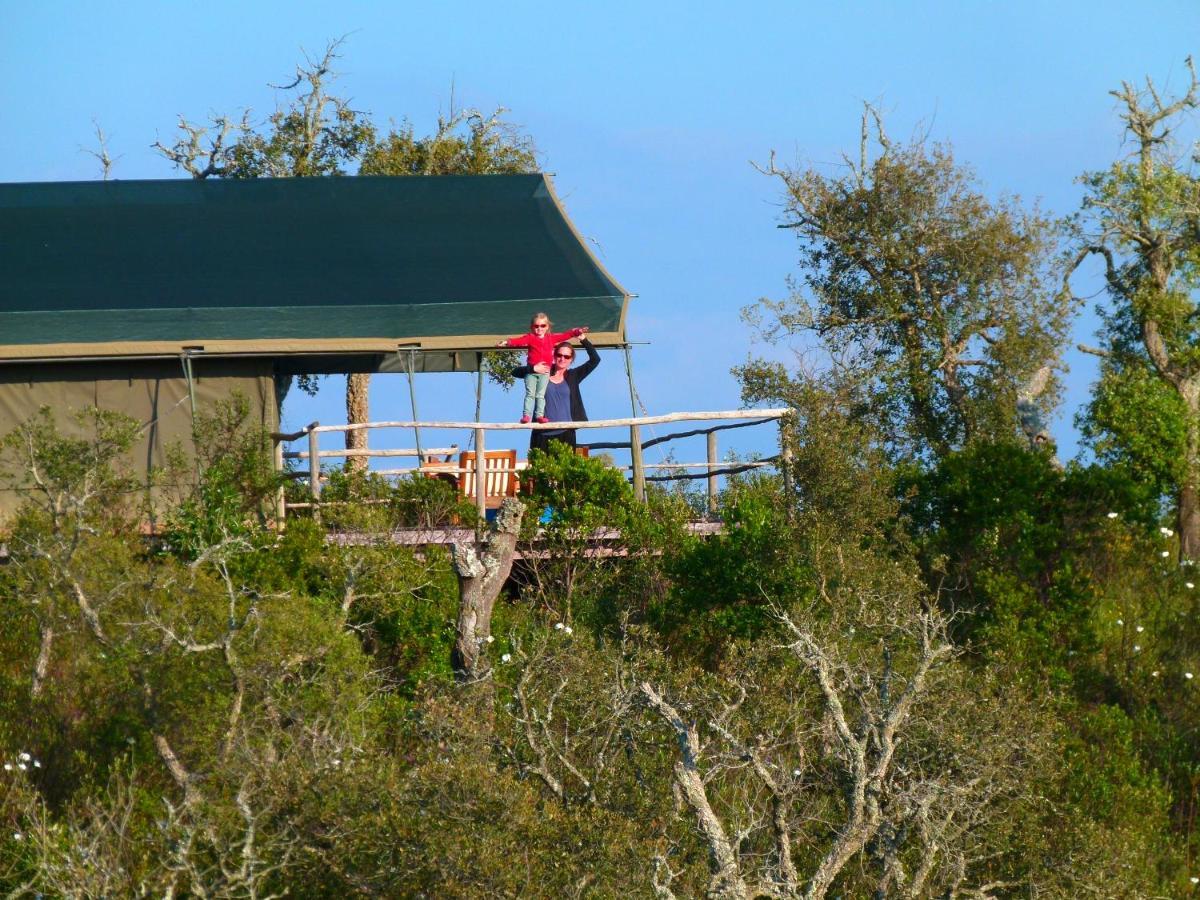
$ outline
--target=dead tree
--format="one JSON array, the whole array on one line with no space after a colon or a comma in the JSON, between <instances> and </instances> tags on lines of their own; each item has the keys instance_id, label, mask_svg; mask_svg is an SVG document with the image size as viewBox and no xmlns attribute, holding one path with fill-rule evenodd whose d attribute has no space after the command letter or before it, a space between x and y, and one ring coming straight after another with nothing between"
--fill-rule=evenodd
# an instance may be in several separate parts
<instances>
[{"instance_id":1,"label":"dead tree","mask_svg":"<svg viewBox=\"0 0 1200 900\"><path fill-rule=\"evenodd\" d=\"M841 820L812 872L800 873L792 851L803 818L792 813L807 776L803 745L767 734L740 740L731 722L746 696L744 689L716 715L702 716L671 700L647 681L640 688L648 708L670 729L679 745L672 772L675 789L692 814L709 855L710 878L705 895L715 898L775 897L814 900L825 897L847 865L876 842L880 843L881 891L903 884L905 896L915 896L927 885L934 864L923 865L909 877L899 862L900 846L922 841L919 857L931 861L946 829L933 827L935 801L954 793L932 779L906 780L895 768L896 749L924 691L930 670L953 654L941 620L934 612L922 613L911 630L916 640L915 657L905 678L894 670L890 651L885 649L882 670L868 674L856 670L785 615L779 618L790 638L787 648L810 675L818 689L826 734L824 756L844 786ZM735 830L733 812L724 811L715 792L723 771L748 771L757 795L766 798L766 811L740 810L748 825ZM656 858L652 881L657 897L672 898L672 874L665 857ZM760 855L743 855L741 848L751 834L765 829L772 850L766 863ZM793 762L784 765L781 750L789 751Z\"/></svg>"}]
</instances>

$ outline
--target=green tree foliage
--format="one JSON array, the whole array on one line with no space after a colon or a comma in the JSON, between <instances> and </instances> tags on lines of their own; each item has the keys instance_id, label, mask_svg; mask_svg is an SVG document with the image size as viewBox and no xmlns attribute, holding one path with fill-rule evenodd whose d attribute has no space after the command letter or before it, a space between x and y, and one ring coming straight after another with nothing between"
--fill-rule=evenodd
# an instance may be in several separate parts
<instances>
[{"instance_id":1,"label":"green tree foliage","mask_svg":"<svg viewBox=\"0 0 1200 900\"><path fill-rule=\"evenodd\" d=\"M1124 472L1094 466L1059 469L1044 451L1029 450L1014 443L980 444L952 454L912 484L905 509L919 538L929 581L940 584L943 603L960 615L960 636L983 634L984 645L1020 657L1023 670L1064 669L1068 656L1095 651L1094 616L1102 583L1092 564L1109 534L1109 512L1148 530L1155 519L1154 496L1130 480Z\"/></svg>"},{"instance_id":2,"label":"green tree foliage","mask_svg":"<svg viewBox=\"0 0 1200 900\"><path fill-rule=\"evenodd\" d=\"M989 200L980 192L970 171L956 161L949 147L917 141L897 146L878 127L877 156L868 158L867 118L864 114L861 160L847 162L847 174L832 177L813 170L770 170L783 184L785 208L782 225L797 235L802 271L788 300L764 303L767 334L808 334L839 377L861 394L859 403L874 416L893 452L942 455L977 438L1008 437L1016 432L1018 400L1047 406L1055 393L1047 388L1070 310L1049 285L1049 265L1056 237L1050 221L1011 198Z\"/></svg>"},{"instance_id":3,"label":"green tree foliage","mask_svg":"<svg viewBox=\"0 0 1200 900\"><path fill-rule=\"evenodd\" d=\"M905 547L843 528L784 497L770 478L739 482L723 500L728 532L706 545L683 535L680 501L667 495L638 505L618 472L559 447L533 461L530 519L548 508L547 536L585 559L591 529L611 530L604 565L544 570L542 594L530 584L496 608L487 709L449 673L457 590L447 556L370 539L402 522L445 522L436 482L386 485L366 474L332 480L323 522L296 518L282 535L263 527L251 503L234 517L220 491L198 486L182 507L197 521L224 524L188 530L195 544L147 543L122 515L121 423L99 416L96 437L69 441L39 420L11 437L9 463L49 488L10 525L10 561L0 569L0 758L0 887L49 895L270 894L412 896L705 894L716 884L755 886L783 896L939 895L1002 883L1048 895L1169 893L1180 874L1168 827L1187 817L1187 792L1170 786L1188 777L1193 709L1142 666L1183 677L1190 637L1156 618L1185 583L1158 572L1119 597L1101 592L1087 678L1077 675L1079 696L1095 697L1095 716L1014 671L956 649ZM1034 544L1006 563L1002 548L1020 537L1015 527L984 562L997 570L1024 565L1055 540L1040 535L1058 473L1036 454L990 457L978 448L969 466L952 456L937 490L973 503L983 489L956 485L1010 468L1041 484L1000 515L982 507L974 515L1007 521L1027 511ZM202 469L208 479L239 479L255 495L254 428L232 429ZM1101 623L1117 605L1159 637L1142 658ZM1133 506L1097 529L1136 555L1165 538L1127 525ZM976 546L966 520L944 539L948 548ZM1151 696L1164 712L1141 714Z\"/></svg>"}]
</instances>

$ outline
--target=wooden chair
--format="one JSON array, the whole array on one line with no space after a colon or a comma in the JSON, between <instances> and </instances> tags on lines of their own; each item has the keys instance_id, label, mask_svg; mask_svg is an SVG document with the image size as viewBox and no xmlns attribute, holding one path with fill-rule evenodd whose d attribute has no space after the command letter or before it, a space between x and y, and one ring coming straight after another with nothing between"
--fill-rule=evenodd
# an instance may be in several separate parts
<instances>
[{"instance_id":1,"label":"wooden chair","mask_svg":"<svg viewBox=\"0 0 1200 900\"><path fill-rule=\"evenodd\" d=\"M453 461L451 455L426 454L423 458L420 468L421 473L426 477L446 481L454 487L458 486L460 479L458 470L459 464Z\"/></svg>"},{"instance_id":2,"label":"wooden chair","mask_svg":"<svg viewBox=\"0 0 1200 900\"><path fill-rule=\"evenodd\" d=\"M517 450L508 450L484 451L483 472L486 508L493 509L499 507L504 498L516 496L519 490L519 479L517 475ZM474 498L476 494L476 452L463 452L460 456L459 491L465 498Z\"/></svg>"}]
</instances>

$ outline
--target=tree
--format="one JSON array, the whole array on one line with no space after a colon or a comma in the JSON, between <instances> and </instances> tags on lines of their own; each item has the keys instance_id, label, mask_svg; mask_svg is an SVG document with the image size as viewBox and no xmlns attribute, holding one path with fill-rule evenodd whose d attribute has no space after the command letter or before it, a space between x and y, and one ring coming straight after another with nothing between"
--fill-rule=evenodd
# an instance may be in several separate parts
<instances>
[{"instance_id":1,"label":"tree","mask_svg":"<svg viewBox=\"0 0 1200 900\"><path fill-rule=\"evenodd\" d=\"M1188 90L1176 98L1162 97L1149 79L1142 90L1128 83L1112 93L1123 107L1120 115L1132 145L1130 155L1105 170L1083 176L1086 194L1075 235L1080 246L1066 277L1090 254L1104 258L1107 293L1111 304L1104 317L1104 347L1096 352L1105 357L1100 388L1085 417L1085 428L1102 456L1123 460L1174 495L1182 558L1200 558L1200 307L1195 296L1200 260L1200 181L1191 169L1196 158L1183 155L1175 142L1184 115L1200 106L1200 84L1190 57Z\"/></svg>"},{"instance_id":2,"label":"tree","mask_svg":"<svg viewBox=\"0 0 1200 900\"><path fill-rule=\"evenodd\" d=\"M1049 220L1007 196L991 201L979 191L972 171L956 162L950 148L917 138L907 145L895 145L884 132L878 115L869 106L864 114L860 160L846 160L849 173L832 177L814 170L766 169L784 184L784 226L797 234L803 275L789 299L764 304L772 319L766 330L769 335L805 333L813 336L838 378L855 386L863 407L879 420L892 453L941 456L976 439L1012 435L1017 428L1017 404L1049 406L1055 394L1050 377L1068 319L1068 304L1047 286L1055 232ZM875 118L877 156L870 160L869 115Z\"/></svg>"},{"instance_id":3,"label":"tree","mask_svg":"<svg viewBox=\"0 0 1200 900\"><path fill-rule=\"evenodd\" d=\"M431 135L418 138L412 125L406 121L381 139L368 114L354 109L349 101L328 92L343 39L330 42L319 61L306 57L289 84L272 86L292 93L290 102L273 112L261 130L254 129L246 112L239 122L224 116L213 116L209 127L197 126L180 117L181 137L170 148L157 141L153 147L194 178L319 177L349 175L424 175L525 173L539 170L533 140L504 118L504 107L487 116L475 109L456 108L452 97L448 116L439 116L437 130ZM345 395L348 423L368 422L369 373L349 373ZM367 449L367 430L346 431L346 449ZM366 469L366 458L350 458L351 467Z\"/></svg>"}]
</instances>

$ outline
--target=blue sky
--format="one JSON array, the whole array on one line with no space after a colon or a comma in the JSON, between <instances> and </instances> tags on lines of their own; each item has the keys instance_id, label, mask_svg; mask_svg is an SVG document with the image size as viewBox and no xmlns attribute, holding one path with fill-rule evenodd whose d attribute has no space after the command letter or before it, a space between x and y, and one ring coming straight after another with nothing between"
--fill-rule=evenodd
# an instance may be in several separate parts
<instances>
[{"instance_id":1,"label":"blue sky","mask_svg":"<svg viewBox=\"0 0 1200 900\"><path fill-rule=\"evenodd\" d=\"M178 114L193 120L250 106L254 120L265 118L279 98L269 83L286 83L302 50L319 55L330 38L347 35L337 90L382 125L407 118L424 133L448 105L452 83L459 103L489 109L501 104L532 135L574 221L618 280L635 294L628 321L634 364L639 393L650 413L737 407L738 387L728 370L760 350L738 312L761 297L782 297L797 257L790 236L777 228L779 187L750 166L775 150L782 163L836 167L841 153L856 151L861 102L877 103L895 137L928 128L931 138L952 143L958 159L973 166L987 191L1019 194L1060 215L1078 206L1077 174L1109 163L1123 150L1112 90L1125 78L1184 84L1184 57L1200 47L1200 10L1194 2L1103 2L583 3L229 2L0 2L0 182L99 178L98 164L80 148L94 146L93 118L105 129L119 178L167 178L178 174L148 147L157 137L169 144ZM418 378L421 417L446 418L471 407L472 381L466 376ZM616 352L585 386L592 418L627 415L630 401ZM1067 399L1054 427L1064 455L1076 452L1072 412L1086 397L1095 366L1070 351ZM331 378L316 401L291 399L284 411L291 423L342 421L340 384ZM371 398L373 419L408 418L408 386L391 376L375 378ZM488 393L484 418L506 420L519 410L519 396ZM1091 340L1096 320L1088 314L1077 323L1076 340Z\"/></svg>"}]
</instances>

